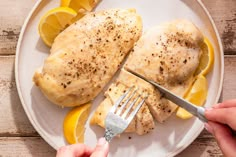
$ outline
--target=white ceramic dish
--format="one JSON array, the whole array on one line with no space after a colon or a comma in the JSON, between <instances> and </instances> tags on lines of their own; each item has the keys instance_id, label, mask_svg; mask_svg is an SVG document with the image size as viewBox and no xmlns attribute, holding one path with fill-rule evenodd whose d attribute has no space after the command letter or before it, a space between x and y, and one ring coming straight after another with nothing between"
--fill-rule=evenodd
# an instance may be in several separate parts
<instances>
[{"instance_id":1,"label":"white ceramic dish","mask_svg":"<svg viewBox=\"0 0 236 157\"><path fill-rule=\"evenodd\" d=\"M39 37L37 27L40 17L49 9L59 6L59 0L39 0L32 10L25 22L22 29L17 48L15 67L17 87L21 101L26 113L32 124L41 136L55 149L67 144L63 137L63 133L62 126L64 117L69 109L63 109L52 104L44 97L37 87L35 87L32 81L32 77L36 68L42 66L44 59L48 56L49 50L43 43ZM111 0L103 0L99 5L96 10L112 8L136 8L137 12L142 16L144 25L144 30L163 22L178 18L182 18L190 20L197 25L204 34L212 41L215 51L215 62L213 71L208 75L209 87L209 94L205 106L208 107L217 102L219 98L222 86L224 65L223 58L223 52L220 38L212 19L200 0L136 0L135 2L130 0L123 1ZM111 144L110 156L134 156L138 157L151 156L173 156L177 154L187 147L199 134L203 130L203 125L199 120L194 118L185 121L177 118L173 115L165 124L156 124L155 130L150 134L143 136L138 136L134 134L124 134L118 139L113 140ZM96 126L90 126L86 124L87 129L85 135L85 143L91 146L95 146L97 139L103 135L104 130ZM94 110L102 98L102 93L95 99L92 111Z\"/></svg>"}]
</instances>

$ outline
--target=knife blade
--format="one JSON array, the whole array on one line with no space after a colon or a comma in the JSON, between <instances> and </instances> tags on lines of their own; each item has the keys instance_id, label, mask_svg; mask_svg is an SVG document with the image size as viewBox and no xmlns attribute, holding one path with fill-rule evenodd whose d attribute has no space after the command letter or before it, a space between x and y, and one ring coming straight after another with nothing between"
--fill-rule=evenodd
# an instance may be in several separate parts
<instances>
[{"instance_id":1,"label":"knife blade","mask_svg":"<svg viewBox=\"0 0 236 157\"><path fill-rule=\"evenodd\" d=\"M200 119L201 121L206 122L208 121L205 116L204 114L205 110L205 108L198 106L195 105L190 102L189 102L177 95L173 93L167 89L155 82L151 80L150 80L143 76L133 71L129 71L129 72L138 77L148 82L158 89L166 98L174 103L179 106L183 108L192 114Z\"/></svg>"}]
</instances>

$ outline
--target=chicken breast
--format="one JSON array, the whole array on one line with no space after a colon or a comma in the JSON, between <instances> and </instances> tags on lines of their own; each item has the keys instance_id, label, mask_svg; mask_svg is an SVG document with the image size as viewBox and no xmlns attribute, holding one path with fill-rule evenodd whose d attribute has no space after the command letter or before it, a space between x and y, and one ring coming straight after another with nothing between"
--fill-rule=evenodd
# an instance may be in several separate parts
<instances>
[{"instance_id":1,"label":"chicken breast","mask_svg":"<svg viewBox=\"0 0 236 157\"><path fill-rule=\"evenodd\" d=\"M144 34L136 44L132 52L128 58L125 65L125 69L129 71L134 71L164 86L179 96L183 96L193 81L193 75L199 63L200 57L202 53L201 47L203 43L204 37L195 25L188 21L184 20L178 20L167 23L152 28ZM175 104L168 101L164 98L162 98L155 103L149 103L149 108L154 117L160 122L162 122L170 116L172 112L176 108ZM157 103L160 105L155 105Z\"/></svg>"},{"instance_id":2,"label":"chicken breast","mask_svg":"<svg viewBox=\"0 0 236 157\"><path fill-rule=\"evenodd\" d=\"M186 20L177 20L169 23L162 24L151 29L144 34L136 44L126 63L125 68L128 70L134 71L141 74L154 81L171 88L170 86L177 85L183 83L191 77L198 66L200 57L202 52L201 46L204 42L204 37L195 25L190 22Z\"/></svg>"},{"instance_id":3,"label":"chicken breast","mask_svg":"<svg viewBox=\"0 0 236 157\"><path fill-rule=\"evenodd\" d=\"M83 104L94 99L109 81L115 73L123 60L140 36L142 32L142 24L141 17L132 9L120 10L122 9L112 9L110 10L93 13L89 13L80 20L70 26L56 37L51 49L51 53L44 63L44 66L40 70L36 71L33 79L35 83L41 90L49 100L58 105L63 106L75 106Z\"/></svg>"},{"instance_id":4,"label":"chicken breast","mask_svg":"<svg viewBox=\"0 0 236 157\"><path fill-rule=\"evenodd\" d=\"M126 84L121 84L123 83L118 82L118 78L117 81L109 86L108 90L105 93L106 99L99 105L90 121L93 124L97 124L103 127L104 127L104 121L106 116L103 116L104 113L108 114L107 113L109 112L110 108L106 108L106 112L104 112L105 105L104 105L107 101L107 99L110 99L111 101L110 103L113 105L119 97L125 93L130 87L136 85L138 88L137 84L133 84L128 80ZM144 103L129 126L126 130L125 132L135 132L140 135L146 134L147 133L154 129L154 121L150 112L146 104L147 103ZM145 96L145 93L141 92L141 90L138 90L139 93L140 91L140 95ZM129 101L132 101L137 97L134 97L134 98ZM119 77L124 75L120 74ZM122 71L121 73L125 72L126 71ZM102 115L100 114L99 116L99 113L102 113Z\"/></svg>"}]
</instances>

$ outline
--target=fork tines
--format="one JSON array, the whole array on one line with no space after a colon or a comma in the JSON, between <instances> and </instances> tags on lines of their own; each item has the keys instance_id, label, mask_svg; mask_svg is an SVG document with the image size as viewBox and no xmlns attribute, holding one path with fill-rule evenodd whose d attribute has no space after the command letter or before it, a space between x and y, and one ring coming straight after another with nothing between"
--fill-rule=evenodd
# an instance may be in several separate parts
<instances>
[{"instance_id":1,"label":"fork tines","mask_svg":"<svg viewBox=\"0 0 236 157\"><path fill-rule=\"evenodd\" d=\"M132 86L117 100L111 110L111 112L115 113L116 115L120 116L125 119L126 118L131 121L135 115L141 107L143 104L147 96L146 95L144 99L142 99L140 94L137 93L138 89L139 88L135 88L135 86Z\"/></svg>"}]
</instances>

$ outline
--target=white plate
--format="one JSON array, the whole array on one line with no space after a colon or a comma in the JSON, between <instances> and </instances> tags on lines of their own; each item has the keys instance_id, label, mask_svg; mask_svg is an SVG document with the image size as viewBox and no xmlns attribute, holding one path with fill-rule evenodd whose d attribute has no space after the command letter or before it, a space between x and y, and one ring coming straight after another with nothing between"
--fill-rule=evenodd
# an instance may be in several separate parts
<instances>
[{"instance_id":1,"label":"white plate","mask_svg":"<svg viewBox=\"0 0 236 157\"><path fill-rule=\"evenodd\" d=\"M22 29L17 48L17 52L15 65L17 88L21 101L26 113L32 124L38 132L52 147L56 149L67 144L64 140L62 126L64 117L69 109L63 109L52 104L44 97L37 87L35 87L32 81L32 77L36 68L42 66L44 59L48 56L49 50L41 41L38 34L37 27L40 18L46 11L59 5L59 0L42 0L37 2L31 13L28 17ZM124 1L112 0L103 0L99 5L97 10L112 8L136 8L138 13L142 16L144 25L144 30L163 22L178 18L183 18L188 19L197 25L200 29L213 43L215 51L215 62L213 71L208 75L209 87L209 94L205 106L209 107L218 101L222 87L223 73L223 52L218 33L212 20L201 1L193 0L128 0ZM203 128L203 124L197 119L193 118L189 120L180 120L173 115L165 124L156 124L155 130L150 134L143 136L138 136L134 134L124 134L121 138L113 140L111 144L110 156L134 156L138 157L151 156L173 156L185 149L199 134ZM90 126L86 124L87 129L85 135L85 143L91 146L95 146L97 139L103 135L104 130L96 126ZM98 104L97 102L102 99L101 93L94 103L92 112ZM128 137L132 137L130 140Z\"/></svg>"}]
</instances>

